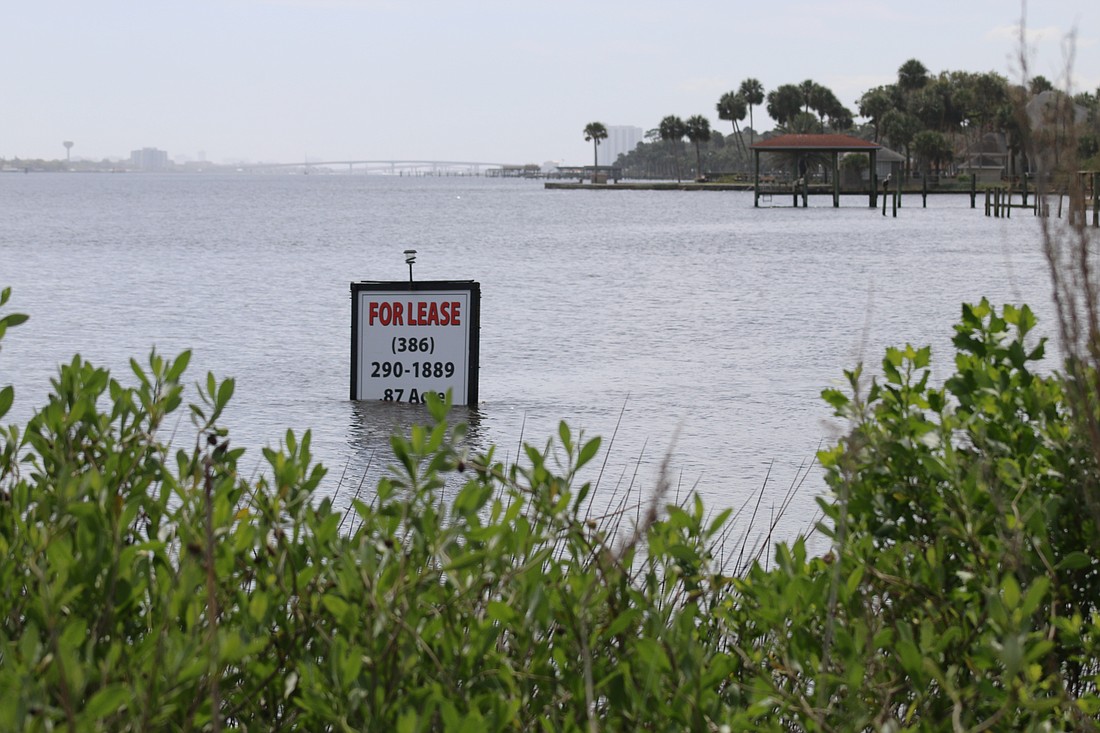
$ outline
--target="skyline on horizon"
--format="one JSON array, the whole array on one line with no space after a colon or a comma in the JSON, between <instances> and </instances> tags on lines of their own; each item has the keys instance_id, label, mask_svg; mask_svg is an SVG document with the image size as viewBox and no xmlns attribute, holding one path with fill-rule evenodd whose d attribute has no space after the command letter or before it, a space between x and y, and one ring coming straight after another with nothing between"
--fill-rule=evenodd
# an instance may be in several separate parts
<instances>
[{"instance_id":1,"label":"skyline on horizon","mask_svg":"<svg viewBox=\"0 0 1100 733\"><path fill-rule=\"evenodd\" d=\"M980 0L963 4L934 0L914 8L861 0L836 3L778 2L765 8L703 2L674 14L657 2L613 0L595 7L570 0L516 4L492 0L457 5L430 0L412 5L386 0L178 0L153 5L127 0L88 4L70 0L47 0L18 6L9 12L9 33L0 55L13 74L6 93L8 113L0 123L0 158L65 160L63 141L73 141L73 159L127 158L131 150L155 146L176 159L202 157L212 163L348 160L444 160L518 164L552 161L584 165L592 156L581 130L589 121L651 129L666 115L705 115L725 135L733 130L713 109L719 97L749 77L759 78L766 90L808 78L831 88L854 113L863 91L895 80L898 66L914 57L931 71L994 71L1019 82L1019 4ZM1051 0L1027 9L1029 71L1064 87L1066 66L1073 69L1072 91L1095 91L1100 85L1100 7L1082 0ZM754 110L757 131L772 129L763 105ZM1074 30L1072 59L1066 41Z\"/></svg>"}]
</instances>

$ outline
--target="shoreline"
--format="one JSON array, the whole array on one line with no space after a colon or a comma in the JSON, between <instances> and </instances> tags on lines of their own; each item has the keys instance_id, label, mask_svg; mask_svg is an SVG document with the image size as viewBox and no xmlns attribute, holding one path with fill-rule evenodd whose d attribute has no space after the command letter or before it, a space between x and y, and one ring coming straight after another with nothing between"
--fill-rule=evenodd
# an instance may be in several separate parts
<instances>
[{"instance_id":1,"label":"shoreline","mask_svg":"<svg viewBox=\"0 0 1100 733\"><path fill-rule=\"evenodd\" d=\"M693 181L675 182L662 181L658 182L645 181L606 183L547 181L543 184L546 189L567 190L587 189L592 190L634 190L731 191L753 192L754 184L747 182L697 182ZM946 194L961 195L971 195L971 189L949 189L937 188L927 189L906 187L901 190L902 195L942 195ZM770 185L761 187L760 194L793 196L793 191L789 184L785 187ZM808 191L809 196L833 195L833 189L831 185L811 186ZM865 189L860 190L840 190L840 195L847 196L858 195L867 196L870 192ZM985 191L984 187L978 189L978 193ZM880 190L879 195L884 195Z\"/></svg>"}]
</instances>

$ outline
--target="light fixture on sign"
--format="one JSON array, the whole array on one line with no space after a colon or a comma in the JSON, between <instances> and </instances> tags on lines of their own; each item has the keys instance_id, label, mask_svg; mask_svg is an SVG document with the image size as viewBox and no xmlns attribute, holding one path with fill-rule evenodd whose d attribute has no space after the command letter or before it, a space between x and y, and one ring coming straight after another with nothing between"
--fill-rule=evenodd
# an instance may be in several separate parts
<instances>
[{"instance_id":1,"label":"light fixture on sign","mask_svg":"<svg viewBox=\"0 0 1100 733\"><path fill-rule=\"evenodd\" d=\"M413 265L416 259L416 250L412 249L404 250L405 260L409 267L409 278L410 286L413 282Z\"/></svg>"}]
</instances>

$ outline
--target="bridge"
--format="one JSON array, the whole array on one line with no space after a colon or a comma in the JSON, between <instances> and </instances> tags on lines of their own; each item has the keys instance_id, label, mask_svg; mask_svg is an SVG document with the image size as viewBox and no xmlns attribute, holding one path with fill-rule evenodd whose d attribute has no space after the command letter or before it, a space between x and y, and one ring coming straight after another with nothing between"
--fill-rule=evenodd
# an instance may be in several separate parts
<instances>
[{"instance_id":1,"label":"bridge","mask_svg":"<svg viewBox=\"0 0 1100 733\"><path fill-rule=\"evenodd\" d=\"M247 171L300 170L304 173L309 173L311 169L322 168L347 167L347 172L351 173L358 172L391 175L429 175L433 176L466 175L478 176L488 169L517 168L513 165L492 162L466 161L409 160L327 160L317 161L309 160L293 163L257 163L239 164L237 168Z\"/></svg>"}]
</instances>

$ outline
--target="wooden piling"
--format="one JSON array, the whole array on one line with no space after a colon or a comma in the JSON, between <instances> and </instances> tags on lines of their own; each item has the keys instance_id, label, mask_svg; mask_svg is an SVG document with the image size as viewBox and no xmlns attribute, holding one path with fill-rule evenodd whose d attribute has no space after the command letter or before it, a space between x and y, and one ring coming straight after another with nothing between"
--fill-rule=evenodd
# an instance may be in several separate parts
<instances>
[{"instance_id":1,"label":"wooden piling","mask_svg":"<svg viewBox=\"0 0 1100 733\"><path fill-rule=\"evenodd\" d=\"M1100 172L1092 172L1092 201L1093 223L1093 227L1100 227Z\"/></svg>"},{"instance_id":2,"label":"wooden piling","mask_svg":"<svg viewBox=\"0 0 1100 733\"><path fill-rule=\"evenodd\" d=\"M835 208L839 208L840 204L840 183L839 160L839 154L834 152L832 156L833 192L832 190L833 206Z\"/></svg>"}]
</instances>

